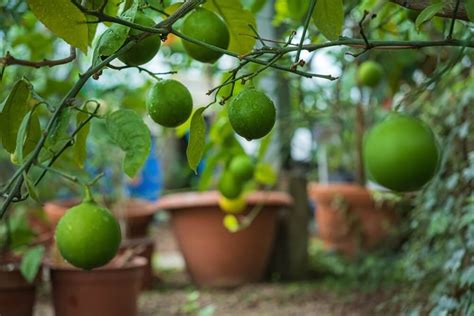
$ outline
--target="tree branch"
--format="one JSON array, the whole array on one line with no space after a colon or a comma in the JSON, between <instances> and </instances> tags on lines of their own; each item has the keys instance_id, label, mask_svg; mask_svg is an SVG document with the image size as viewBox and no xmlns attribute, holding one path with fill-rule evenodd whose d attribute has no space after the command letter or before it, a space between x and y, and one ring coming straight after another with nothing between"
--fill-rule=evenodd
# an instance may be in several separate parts
<instances>
[{"instance_id":1,"label":"tree branch","mask_svg":"<svg viewBox=\"0 0 474 316\"><path fill-rule=\"evenodd\" d=\"M13 56L8 52L7 52L5 57L0 58L0 63L6 66L13 65L18 65L36 68L47 67L52 67L69 63L76 59L76 49L71 46L70 49L70 55L64 58L55 60L51 60L45 59L41 61L33 61L18 59Z\"/></svg>"},{"instance_id":2,"label":"tree branch","mask_svg":"<svg viewBox=\"0 0 474 316\"><path fill-rule=\"evenodd\" d=\"M421 11L432 4L430 0L390 0L390 1L399 5L406 8L418 11ZM454 14L455 10L455 6L452 1L444 1L445 3L444 8L439 12L435 15L441 17L452 18ZM460 1L457 16L456 14L456 19L467 21L469 21L465 8L464 1Z\"/></svg>"}]
</instances>

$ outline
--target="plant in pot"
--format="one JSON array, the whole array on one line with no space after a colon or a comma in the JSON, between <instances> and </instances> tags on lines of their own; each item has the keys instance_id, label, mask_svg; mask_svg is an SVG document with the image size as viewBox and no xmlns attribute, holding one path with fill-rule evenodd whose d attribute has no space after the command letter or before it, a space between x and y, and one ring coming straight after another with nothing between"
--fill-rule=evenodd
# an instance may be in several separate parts
<instances>
[{"instance_id":1,"label":"plant in pot","mask_svg":"<svg viewBox=\"0 0 474 316\"><path fill-rule=\"evenodd\" d=\"M263 139L256 157L248 156L237 139L227 117L227 112L222 110L217 115L209 133L205 156L205 164L199 178L198 187L199 192L189 192L166 195L159 200L157 206L170 211L172 227L185 260L187 269L193 281L199 286L212 287L232 287L261 280L267 266L275 237L278 211L292 202L288 194L269 190L258 190L262 186L270 187L277 181L277 175L269 163L262 161L270 141L270 135ZM219 190L209 190L215 187Z\"/></svg>"},{"instance_id":2,"label":"plant in pot","mask_svg":"<svg viewBox=\"0 0 474 316\"><path fill-rule=\"evenodd\" d=\"M393 113L384 121L369 131L366 130L367 122L374 122L387 115L387 111L379 107L383 95L377 88L383 89L382 78L387 70L375 61L366 61L359 65L353 76L349 75L345 80L335 87L338 91L336 99L326 100L330 120L322 120L339 127L337 133L333 131L319 133L318 148L319 182L309 183L308 193L315 204L315 214L319 235L327 248L352 256L364 250L396 244L398 236L397 222L401 214L397 208L408 206L400 203L400 195L390 193L387 189L397 192L418 190L434 175L437 156L435 140L430 131L424 132L423 123L414 119L405 119L399 114ZM355 183L329 183L328 170L342 167L348 170L354 170ZM355 105L347 98L349 94L343 91L345 87L352 86L359 83L360 102ZM406 127L411 126L405 136L411 138L411 142L405 142L399 137L394 136L393 129ZM401 176L399 185L391 186L392 179L397 177L396 172ZM393 115L394 126L388 129L383 127L390 119ZM418 158L427 160L426 169L419 164ZM421 181L417 181L417 168L422 170ZM321 126L321 116L319 112L319 121L315 119L315 125ZM376 190L369 190L376 183L385 187L375 186ZM371 181L367 181L366 170ZM382 125L382 132L377 132ZM425 156L421 151L426 149Z\"/></svg>"},{"instance_id":3,"label":"plant in pot","mask_svg":"<svg viewBox=\"0 0 474 316\"><path fill-rule=\"evenodd\" d=\"M66 169L77 178L86 178L90 174L100 175L95 186L98 192L97 196L102 204L107 206L118 220L123 230L123 238L120 249L121 253L131 250L138 256L144 256L147 260L143 282L143 288L148 289L152 287L154 277L151 264L154 247L154 239L148 235L148 230L156 210L152 202L144 199L134 198L129 198L126 189L126 179L122 172L122 155L110 137L103 137L108 134L105 120L93 120L90 124L90 137L88 137L88 158L86 162L86 172L70 166ZM44 204L44 208L53 228L70 208L80 203L80 193L76 185L66 185L62 179L51 179L51 185L57 184L63 192L64 199L51 200ZM110 153L104 156L103 151Z\"/></svg>"},{"instance_id":4,"label":"plant in pot","mask_svg":"<svg viewBox=\"0 0 474 316\"><path fill-rule=\"evenodd\" d=\"M48 236L41 234L34 230L28 221L27 209L23 207L17 207L5 220L0 223L0 314L7 316L27 316L32 315L35 298L35 292L39 279L38 272L40 268L45 248L44 244L48 242Z\"/></svg>"}]
</instances>

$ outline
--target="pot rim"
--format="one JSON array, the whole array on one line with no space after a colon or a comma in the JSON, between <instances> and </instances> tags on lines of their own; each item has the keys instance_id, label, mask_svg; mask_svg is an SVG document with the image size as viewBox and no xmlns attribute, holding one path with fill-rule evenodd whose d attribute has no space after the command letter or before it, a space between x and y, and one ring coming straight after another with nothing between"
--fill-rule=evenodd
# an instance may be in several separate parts
<instances>
[{"instance_id":1,"label":"pot rim","mask_svg":"<svg viewBox=\"0 0 474 316\"><path fill-rule=\"evenodd\" d=\"M205 192L184 192L167 195L159 199L155 204L156 208L161 209L165 209L170 211L191 208L200 208L214 206L218 206L220 195L218 191L207 191ZM262 203L268 206L289 206L293 204L293 199L288 193L280 191L258 191L250 193L246 197L247 202L250 206Z\"/></svg>"},{"instance_id":2,"label":"pot rim","mask_svg":"<svg viewBox=\"0 0 474 316\"><path fill-rule=\"evenodd\" d=\"M85 273L83 272L92 273L102 273L111 272L119 270L130 270L138 268L144 268L149 261L144 257L140 256L135 256L127 265L123 266L117 266L113 264L113 262L109 263L105 266L88 271L84 270L71 266L67 266L56 263L50 258L45 258L42 264L50 270L59 271L66 271L74 273Z\"/></svg>"},{"instance_id":3,"label":"pot rim","mask_svg":"<svg viewBox=\"0 0 474 316\"><path fill-rule=\"evenodd\" d=\"M351 195L358 195L371 196L370 191L367 187L360 185L356 183L345 183L343 182L339 183L335 183L323 184L316 182L309 182L307 188L307 189L311 196L329 195L338 194L343 194L343 193Z\"/></svg>"}]
</instances>

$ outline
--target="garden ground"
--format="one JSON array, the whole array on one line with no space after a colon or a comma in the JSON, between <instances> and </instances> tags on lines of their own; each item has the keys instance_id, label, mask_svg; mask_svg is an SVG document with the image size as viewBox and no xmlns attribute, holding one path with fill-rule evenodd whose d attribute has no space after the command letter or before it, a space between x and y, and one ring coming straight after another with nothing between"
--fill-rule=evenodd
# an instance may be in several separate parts
<instances>
[{"instance_id":1,"label":"garden ground","mask_svg":"<svg viewBox=\"0 0 474 316\"><path fill-rule=\"evenodd\" d=\"M152 290L143 292L139 301L139 316L172 315L224 316L279 316L331 315L338 316L392 315L399 314L395 307L387 305L387 300L393 297L394 290L377 290L369 291L358 288L345 288L343 283L333 287L325 279L314 279L310 281L291 283L264 283L244 286L236 289L228 290L220 290L200 289L193 286L182 268L182 263L171 233L168 229L161 229L156 232L157 248L159 254L158 266L163 267L159 271L160 279ZM36 307L34 316L53 316L53 314L48 287L43 287L39 294L39 301Z\"/></svg>"}]
</instances>

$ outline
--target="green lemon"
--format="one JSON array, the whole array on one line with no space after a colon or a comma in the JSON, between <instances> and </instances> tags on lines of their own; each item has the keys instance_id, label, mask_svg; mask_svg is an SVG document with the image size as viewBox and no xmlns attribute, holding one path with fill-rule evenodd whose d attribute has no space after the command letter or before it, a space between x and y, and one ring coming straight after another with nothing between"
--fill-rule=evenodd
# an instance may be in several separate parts
<instances>
[{"instance_id":1,"label":"green lemon","mask_svg":"<svg viewBox=\"0 0 474 316\"><path fill-rule=\"evenodd\" d=\"M229 165L229 170L240 182L245 182L253 178L255 167L253 162L251 158L246 155L241 155L234 157L231 161Z\"/></svg>"},{"instance_id":2,"label":"green lemon","mask_svg":"<svg viewBox=\"0 0 474 316\"><path fill-rule=\"evenodd\" d=\"M87 270L102 266L109 262L117 253L121 240L121 234L119 224L112 214L106 209L101 207L94 202L88 201L80 204L68 210L58 223L55 233L55 238L60 252L64 259L74 266Z\"/></svg>"},{"instance_id":3,"label":"green lemon","mask_svg":"<svg viewBox=\"0 0 474 316\"><path fill-rule=\"evenodd\" d=\"M416 118L398 114L393 114L388 119L377 125L367 133L364 143L364 158L367 169L371 177L378 183L392 190L401 192L418 190L431 180L437 169L439 157L437 142L433 133L423 122Z\"/></svg>"},{"instance_id":4,"label":"green lemon","mask_svg":"<svg viewBox=\"0 0 474 316\"><path fill-rule=\"evenodd\" d=\"M156 55L160 48L161 44L161 39L159 34L154 34L138 42L131 48L127 51L121 54L118 58L120 60L124 63L130 66L138 66L146 63L150 61ZM138 13L135 17L134 23L139 24L146 27L153 27L155 24L153 20L142 13ZM140 36L143 32L139 30L135 29L130 29L129 36Z\"/></svg>"},{"instance_id":5,"label":"green lemon","mask_svg":"<svg viewBox=\"0 0 474 316\"><path fill-rule=\"evenodd\" d=\"M247 207L247 203L245 198L246 197L240 196L234 199L229 199L223 196L220 196L218 202L220 208L225 212L231 214L238 214L244 211Z\"/></svg>"},{"instance_id":6,"label":"green lemon","mask_svg":"<svg viewBox=\"0 0 474 316\"><path fill-rule=\"evenodd\" d=\"M379 63L372 61L366 61L360 65L357 74L358 83L364 86L373 87L377 86L380 82L382 78L384 73L383 69Z\"/></svg>"},{"instance_id":7,"label":"green lemon","mask_svg":"<svg viewBox=\"0 0 474 316\"><path fill-rule=\"evenodd\" d=\"M157 123L166 127L176 127L186 122L192 113L193 103L192 96L186 87L178 81L170 79L168 80L162 80L155 84L150 90L146 100L148 115Z\"/></svg>"},{"instance_id":8,"label":"green lemon","mask_svg":"<svg viewBox=\"0 0 474 316\"><path fill-rule=\"evenodd\" d=\"M218 186L219 191L222 195L223 196L228 199L234 199L238 198L241 194L243 189L243 187L239 180L230 172L226 171L222 175L219 181Z\"/></svg>"},{"instance_id":9,"label":"green lemon","mask_svg":"<svg viewBox=\"0 0 474 316\"><path fill-rule=\"evenodd\" d=\"M226 25L218 15L204 8L198 8L186 17L183 23L182 29L182 33L190 38L201 41L206 43L223 49L227 49L229 44L230 38L229 31ZM183 46L187 53L194 59L206 63L213 63L222 56L222 53L213 50L200 45L195 44L185 40L183 40Z\"/></svg>"},{"instance_id":10,"label":"green lemon","mask_svg":"<svg viewBox=\"0 0 474 316\"><path fill-rule=\"evenodd\" d=\"M236 133L248 140L258 139L263 137L271 131L275 123L276 117L276 112L275 107L271 99L267 97L264 93L254 89L249 89L243 91L233 98L228 109L228 116L232 127Z\"/></svg>"}]
</instances>

